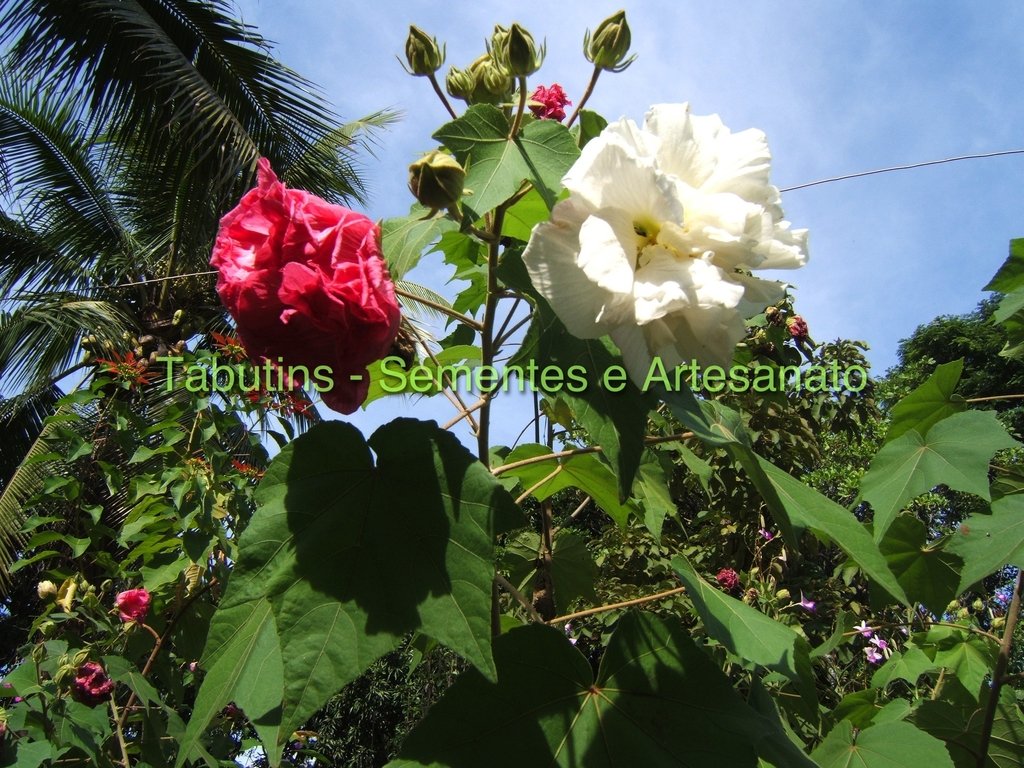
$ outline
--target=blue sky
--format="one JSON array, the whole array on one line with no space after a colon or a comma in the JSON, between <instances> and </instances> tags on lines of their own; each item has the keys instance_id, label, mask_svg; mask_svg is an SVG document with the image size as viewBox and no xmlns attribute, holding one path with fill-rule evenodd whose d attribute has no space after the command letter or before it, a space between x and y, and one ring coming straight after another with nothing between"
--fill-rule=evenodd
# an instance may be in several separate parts
<instances>
[{"instance_id":1,"label":"blue sky","mask_svg":"<svg viewBox=\"0 0 1024 768\"><path fill-rule=\"evenodd\" d=\"M603 77L589 106L611 119L626 115L640 121L651 103L689 101L695 114L718 113L733 131L755 126L766 132L773 154L773 183L782 188L830 176L943 157L1024 147L1024 102L1019 85L1024 79L1024 6L1018 2L841 2L821 0L645 2L625 3L638 59L625 73ZM794 226L810 228L810 262L803 270L778 274L796 285L797 305L818 341L841 337L866 340L876 374L895 363L897 342L936 315L969 312L985 294L981 289L1006 256L1008 239L1024 235L1024 155L970 161L839 182L783 194L783 208ZM398 62L410 22L447 42L449 64L465 66L481 52L494 24L518 21L548 44L548 57L533 83L559 82L575 101L591 73L582 53L583 32L620 7L620 2L429 2L349 3L332 0L240 0L241 16L275 42L279 58L318 84L345 119L391 106L405 112L405 119L385 135L377 158L366 158L364 169L373 194L366 213L378 219L404 214L411 201L406 185L406 165L434 145L429 136L446 118L426 80L405 75ZM391 402L357 419L378 424L404 409L424 416L424 408ZM412 277L438 290L449 272L428 264Z\"/></svg>"}]
</instances>

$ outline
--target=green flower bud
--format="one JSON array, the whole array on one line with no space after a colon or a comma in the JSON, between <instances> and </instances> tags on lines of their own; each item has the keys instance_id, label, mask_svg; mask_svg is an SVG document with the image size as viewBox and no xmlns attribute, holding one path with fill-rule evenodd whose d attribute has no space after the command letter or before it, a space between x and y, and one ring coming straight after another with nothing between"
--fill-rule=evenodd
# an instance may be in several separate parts
<instances>
[{"instance_id":1,"label":"green flower bud","mask_svg":"<svg viewBox=\"0 0 1024 768\"><path fill-rule=\"evenodd\" d=\"M994 630L998 630L1002 629L1005 625L1005 616L994 617L991 624L991 628Z\"/></svg>"},{"instance_id":2,"label":"green flower bud","mask_svg":"<svg viewBox=\"0 0 1024 768\"><path fill-rule=\"evenodd\" d=\"M476 79L471 71L459 69L455 67L450 67L445 79L445 84L448 94L454 98L460 99L468 103L471 99L477 85Z\"/></svg>"},{"instance_id":3,"label":"green flower bud","mask_svg":"<svg viewBox=\"0 0 1024 768\"><path fill-rule=\"evenodd\" d=\"M47 659L47 650L44 644L39 643L32 647L31 657L36 664L41 664ZM55 623L51 621L47 621L40 625L39 630L45 637L48 633L46 630L48 624L51 627L56 627Z\"/></svg>"},{"instance_id":4,"label":"green flower bud","mask_svg":"<svg viewBox=\"0 0 1024 768\"><path fill-rule=\"evenodd\" d=\"M503 97L509 95L513 86L513 79L506 70L489 55L480 66L478 76L478 84L482 85L484 90L493 97ZM477 94L475 92L474 101Z\"/></svg>"},{"instance_id":5,"label":"green flower bud","mask_svg":"<svg viewBox=\"0 0 1024 768\"><path fill-rule=\"evenodd\" d=\"M777 591L775 596L778 600L783 601L791 599L791 592L787 589L784 588L778 591Z\"/></svg>"},{"instance_id":6,"label":"green flower bud","mask_svg":"<svg viewBox=\"0 0 1024 768\"><path fill-rule=\"evenodd\" d=\"M77 665L63 664L59 666L54 678L55 682L59 685L63 684L64 681L75 676L77 669Z\"/></svg>"},{"instance_id":7,"label":"green flower bud","mask_svg":"<svg viewBox=\"0 0 1024 768\"><path fill-rule=\"evenodd\" d=\"M501 63L505 63L506 49L510 30L502 25L496 25L490 41L486 44L487 52L496 60Z\"/></svg>"},{"instance_id":8,"label":"green flower bud","mask_svg":"<svg viewBox=\"0 0 1024 768\"><path fill-rule=\"evenodd\" d=\"M971 608L976 612L981 612L984 610L985 606L984 602L980 598L976 598L973 602Z\"/></svg>"},{"instance_id":9,"label":"green flower bud","mask_svg":"<svg viewBox=\"0 0 1024 768\"><path fill-rule=\"evenodd\" d=\"M444 63L446 52L444 46L439 46L436 38L432 38L416 26L410 26L410 30L405 47L406 59L408 64L407 71L414 76L428 76L436 72Z\"/></svg>"},{"instance_id":10,"label":"green flower bud","mask_svg":"<svg viewBox=\"0 0 1024 768\"><path fill-rule=\"evenodd\" d=\"M71 661L71 664L75 667L77 667L89 660L90 654L88 649L80 649L74 656Z\"/></svg>"},{"instance_id":11,"label":"green flower bud","mask_svg":"<svg viewBox=\"0 0 1024 768\"><path fill-rule=\"evenodd\" d=\"M427 154L409 166L409 189L422 205L433 210L450 207L456 204L462 195L466 172L450 154L437 150Z\"/></svg>"},{"instance_id":12,"label":"green flower bud","mask_svg":"<svg viewBox=\"0 0 1024 768\"><path fill-rule=\"evenodd\" d=\"M514 23L509 31L505 46L501 53L500 62L509 73L516 77L523 77L533 74L541 67L546 51L546 46L542 46L540 50L537 49L533 38L530 33L518 24Z\"/></svg>"},{"instance_id":13,"label":"green flower bud","mask_svg":"<svg viewBox=\"0 0 1024 768\"><path fill-rule=\"evenodd\" d=\"M584 40L584 50L586 58L598 68L615 72L620 72L627 68L635 59L635 55L626 59L631 43L631 35L624 11L619 11L601 22L594 33L586 32Z\"/></svg>"}]
</instances>

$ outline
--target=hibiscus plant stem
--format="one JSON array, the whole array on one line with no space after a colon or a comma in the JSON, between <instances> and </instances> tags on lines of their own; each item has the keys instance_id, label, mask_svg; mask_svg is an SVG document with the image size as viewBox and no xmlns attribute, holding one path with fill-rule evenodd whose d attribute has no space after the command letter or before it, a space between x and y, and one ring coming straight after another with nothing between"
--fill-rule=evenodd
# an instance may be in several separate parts
<instances>
[{"instance_id":1,"label":"hibiscus plant stem","mask_svg":"<svg viewBox=\"0 0 1024 768\"><path fill-rule=\"evenodd\" d=\"M497 347L494 342L494 335L497 306L501 296L497 274L500 252L500 244L498 237L502 231L506 207L503 203L497 207L492 215L487 216L487 231L496 237L488 243L487 292L483 322L481 332L482 366L485 370L492 366L497 352ZM485 393L486 402L481 406L479 418L478 443L478 458L486 466L490 467L489 448L489 435L491 398Z\"/></svg>"},{"instance_id":2,"label":"hibiscus plant stem","mask_svg":"<svg viewBox=\"0 0 1024 768\"><path fill-rule=\"evenodd\" d=\"M552 618L547 623L553 625L604 612L648 603L674 596L685 592L685 587L681 586L644 597L637 598L616 603L588 609Z\"/></svg>"},{"instance_id":3,"label":"hibiscus plant stem","mask_svg":"<svg viewBox=\"0 0 1024 768\"><path fill-rule=\"evenodd\" d=\"M452 118L457 120L458 116L456 113L440 87L438 82L434 73L429 73L428 78L436 94Z\"/></svg>"},{"instance_id":4,"label":"hibiscus plant stem","mask_svg":"<svg viewBox=\"0 0 1024 768\"><path fill-rule=\"evenodd\" d=\"M1008 610L999 652L991 679L983 724L980 736L977 759L977 768L984 768L988 763L988 752L994 721L1006 670L1010 660L1013 637L1020 613L1022 592L1024 588L1024 569L1019 569L1017 576L1010 605Z\"/></svg>"},{"instance_id":5,"label":"hibiscus plant stem","mask_svg":"<svg viewBox=\"0 0 1024 768\"><path fill-rule=\"evenodd\" d=\"M579 100L575 109L566 124L567 127L571 127L581 112L594 90L602 70L600 67L596 66L595 67L590 80L582 96Z\"/></svg>"},{"instance_id":6,"label":"hibiscus plant stem","mask_svg":"<svg viewBox=\"0 0 1024 768\"><path fill-rule=\"evenodd\" d=\"M527 98L526 90L527 86L526 76L521 76L518 78L519 96L519 102L516 112L508 137L510 141L514 140L518 133L521 125L526 106ZM500 234L500 229L495 233Z\"/></svg>"}]
</instances>

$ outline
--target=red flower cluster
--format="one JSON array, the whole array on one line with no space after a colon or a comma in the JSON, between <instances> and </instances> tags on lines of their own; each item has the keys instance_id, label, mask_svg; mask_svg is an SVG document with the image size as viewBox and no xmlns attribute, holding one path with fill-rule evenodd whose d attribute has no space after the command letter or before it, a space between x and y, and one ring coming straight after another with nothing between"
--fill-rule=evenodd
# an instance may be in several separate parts
<instances>
[{"instance_id":1,"label":"red flower cluster","mask_svg":"<svg viewBox=\"0 0 1024 768\"><path fill-rule=\"evenodd\" d=\"M321 394L326 405L345 414L354 412L366 397L370 380L365 366L387 355L399 329L400 311L379 246L379 229L371 219L303 191L289 189L277 179L265 157L259 161L257 187L249 191L234 209L222 217L210 264L218 270L217 294L235 319L239 335L251 359L283 360L286 366L328 367L335 386Z\"/></svg>"},{"instance_id":2,"label":"red flower cluster","mask_svg":"<svg viewBox=\"0 0 1024 768\"><path fill-rule=\"evenodd\" d=\"M809 329L805 320L799 315L794 315L787 319L787 327L792 338L799 340L808 338Z\"/></svg>"},{"instance_id":3,"label":"red flower cluster","mask_svg":"<svg viewBox=\"0 0 1024 768\"><path fill-rule=\"evenodd\" d=\"M106 370L116 379L126 382L133 388L153 382L155 374L147 370L148 364L146 360L137 358L132 351L123 356L117 353L113 353L113 359L97 359L97 362L106 365Z\"/></svg>"},{"instance_id":4,"label":"red flower cluster","mask_svg":"<svg viewBox=\"0 0 1024 768\"><path fill-rule=\"evenodd\" d=\"M115 599L115 606L119 612L120 619L125 622L134 621L142 621L147 615L151 601L150 593L144 588L138 588L119 593Z\"/></svg>"},{"instance_id":5,"label":"red flower cluster","mask_svg":"<svg viewBox=\"0 0 1024 768\"><path fill-rule=\"evenodd\" d=\"M728 592L734 592L739 586L740 582L739 577L736 571L730 568L723 568L716 574L716 581L722 589Z\"/></svg>"},{"instance_id":6,"label":"red flower cluster","mask_svg":"<svg viewBox=\"0 0 1024 768\"><path fill-rule=\"evenodd\" d=\"M114 689L114 681L110 679L102 665L97 662L87 661L78 668L72 688L72 695L74 699L91 707L103 703Z\"/></svg>"},{"instance_id":7,"label":"red flower cluster","mask_svg":"<svg viewBox=\"0 0 1024 768\"><path fill-rule=\"evenodd\" d=\"M560 121L566 118L564 107L573 103L568 99L566 94L560 85L554 84L549 88L540 85L529 98L537 104L531 104L530 108L534 115L542 119L552 119Z\"/></svg>"}]
</instances>

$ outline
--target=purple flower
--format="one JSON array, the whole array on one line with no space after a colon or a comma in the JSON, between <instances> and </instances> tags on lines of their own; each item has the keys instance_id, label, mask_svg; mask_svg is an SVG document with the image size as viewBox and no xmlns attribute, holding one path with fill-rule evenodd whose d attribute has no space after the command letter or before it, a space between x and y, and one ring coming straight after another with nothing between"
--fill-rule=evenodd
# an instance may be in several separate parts
<instances>
[{"instance_id":1,"label":"purple flower","mask_svg":"<svg viewBox=\"0 0 1024 768\"><path fill-rule=\"evenodd\" d=\"M814 612L816 608L816 602L812 600L807 599L801 591L801 599L799 605L809 612Z\"/></svg>"},{"instance_id":2,"label":"purple flower","mask_svg":"<svg viewBox=\"0 0 1024 768\"><path fill-rule=\"evenodd\" d=\"M865 647L863 650L869 663L878 664L883 658L882 654L875 648L871 647Z\"/></svg>"},{"instance_id":3,"label":"purple flower","mask_svg":"<svg viewBox=\"0 0 1024 768\"><path fill-rule=\"evenodd\" d=\"M885 651L888 647L888 642L880 637L876 636L871 638L870 643L876 646L879 651Z\"/></svg>"},{"instance_id":4,"label":"purple flower","mask_svg":"<svg viewBox=\"0 0 1024 768\"><path fill-rule=\"evenodd\" d=\"M873 631L871 627L866 623L868 622L862 620L860 624L855 626L854 629L858 631L863 637L868 638L872 637Z\"/></svg>"},{"instance_id":5,"label":"purple flower","mask_svg":"<svg viewBox=\"0 0 1024 768\"><path fill-rule=\"evenodd\" d=\"M572 627L571 622L565 624L564 629L565 633L568 637L571 644L576 645L579 639L572 637Z\"/></svg>"},{"instance_id":6,"label":"purple flower","mask_svg":"<svg viewBox=\"0 0 1024 768\"><path fill-rule=\"evenodd\" d=\"M770 531L764 528L759 529L759 533L766 541L770 541L774 538L774 534Z\"/></svg>"}]
</instances>

